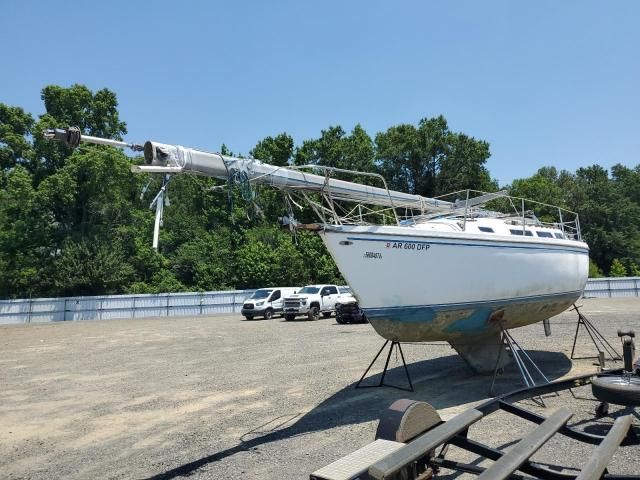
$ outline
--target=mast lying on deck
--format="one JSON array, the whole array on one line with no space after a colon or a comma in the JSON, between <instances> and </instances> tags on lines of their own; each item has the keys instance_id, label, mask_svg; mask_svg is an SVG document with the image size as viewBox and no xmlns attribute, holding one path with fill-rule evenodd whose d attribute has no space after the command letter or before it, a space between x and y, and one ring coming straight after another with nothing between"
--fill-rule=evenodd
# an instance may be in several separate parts
<instances>
[{"instance_id":1,"label":"mast lying on deck","mask_svg":"<svg viewBox=\"0 0 640 480\"><path fill-rule=\"evenodd\" d=\"M148 141L143 146L124 142L83 135L74 127L67 129L52 129L45 132L45 137L61 141L73 147L78 146L80 142L115 146L121 148L129 148L135 151L143 151L146 165L131 167L134 173L160 173L169 174L190 173L227 180L236 172L246 172L249 181L290 190L303 190L309 192L329 192L334 199L364 203L381 206L422 211L448 211L459 206L446 201L336 179L304 172L294 167L280 167L267 164L255 159L243 159L215 153L211 153L181 146Z\"/></svg>"}]
</instances>

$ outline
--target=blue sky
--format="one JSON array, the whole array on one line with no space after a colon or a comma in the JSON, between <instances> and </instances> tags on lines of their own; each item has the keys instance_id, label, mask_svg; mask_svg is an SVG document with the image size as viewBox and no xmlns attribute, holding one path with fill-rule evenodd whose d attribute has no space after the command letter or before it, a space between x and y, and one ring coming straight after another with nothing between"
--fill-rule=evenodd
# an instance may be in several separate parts
<instances>
[{"instance_id":1,"label":"blue sky","mask_svg":"<svg viewBox=\"0 0 640 480\"><path fill-rule=\"evenodd\" d=\"M20 106L37 115L44 111L39 92L44 85L82 83L95 90L106 86L117 93L121 118L127 122L130 141L155 140L217 151L224 142L235 152L246 153L263 137L287 131L298 143L319 136L321 129L338 124L349 131L359 122L371 135L399 123L417 123L420 118L444 114L452 129L490 142L492 155L487 168L502 183L533 174L540 166L549 165L571 170L596 163L608 167L618 162L632 167L640 163L640 1L545 1L396 1L271 1L267 2L147 1L76 2L71 5L41 1L5 0L2 4L0 102Z\"/></svg>"}]
</instances>

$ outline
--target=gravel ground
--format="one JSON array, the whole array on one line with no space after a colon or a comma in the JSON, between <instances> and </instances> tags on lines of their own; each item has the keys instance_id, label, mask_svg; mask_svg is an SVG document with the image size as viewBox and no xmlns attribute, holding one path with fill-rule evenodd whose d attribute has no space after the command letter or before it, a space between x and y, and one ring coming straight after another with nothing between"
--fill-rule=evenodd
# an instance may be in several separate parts
<instances>
[{"instance_id":1,"label":"gravel ground","mask_svg":"<svg viewBox=\"0 0 640 480\"><path fill-rule=\"evenodd\" d=\"M389 388L354 390L354 385L383 342L368 325L338 325L333 318L313 322L272 320L244 321L236 315L171 319L139 319L2 326L0 334L0 477L12 479L85 478L191 478L299 479L373 440L380 412L397 398L414 398L432 403L445 419L486 398L491 378L474 376L447 344L407 345L403 346L416 391L411 393ZM565 313L552 319L552 337L545 337L540 324L516 330L513 334L552 379L596 370L591 360L568 360L576 324L576 313ZM592 299L582 301L584 312L617 347L616 328L629 326L640 330L640 299ZM499 412L471 429L470 436L504 448L534 426ZM535 455L537 460L579 466L594 448L561 437ZM559 405L568 404L577 413L572 422L581 423L595 408L588 388L577 391L586 400L574 399L567 393L547 399L546 416ZM638 473L639 447L625 447L613 458L612 473ZM387 382L402 383L404 379L398 357L392 356ZM499 393L519 387L517 377L509 372L498 381ZM578 341L578 356L594 353L584 332ZM594 429L613 420L609 417L586 427ZM458 460L472 460L451 448ZM612 417L621 410L612 406Z\"/></svg>"}]
</instances>

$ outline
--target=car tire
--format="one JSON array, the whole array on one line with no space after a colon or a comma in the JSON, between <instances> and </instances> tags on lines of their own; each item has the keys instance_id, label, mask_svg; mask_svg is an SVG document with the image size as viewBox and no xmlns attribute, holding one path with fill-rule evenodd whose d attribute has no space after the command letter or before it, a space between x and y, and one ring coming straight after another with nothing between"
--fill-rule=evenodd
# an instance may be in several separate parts
<instances>
[{"instance_id":1,"label":"car tire","mask_svg":"<svg viewBox=\"0 0 640 480\"><path fill-rule=\"evenodd\" d=\"M311 306L308 312L308 319L311 320L316 321L314 320L319 320L320 310L318 306Z\"/></svg>"},{"instance_id":2,"label":"car tire","mask_svg":"<svg viewBox=\"0 0 640 480\"><path fill-rule=\"evenodd\" d=\"M293 314L285 314L284 317L285 321L291 321L295 320L295 315Z\"/></svg>"},{"instance_id":3,"label":"car tire","mask_svg":"<svg viewBox=\"0 0 640 480\"><path fill-rule=\"evenodd\" d=\"M343 318L341 316L337 315L336 316L336 322L339 324L344 324L347 322L344 322Z\"/></svg>"},{"instance_id":4,"label":"car tire","mask_svg":"<svg viewBox=\"0 0 640 480\"><path fill-rule=\"evenodd\" d=\"M640 378L633 376L624 376L614 375L612 376L603 376L593 378L591 382L593 395L600 401L624 406L640 406Z\"/></svg>"},{"instance_id":5,"label":"car tire","mask_svg":"<svg viewBox=\"0 0 640 480\"><path fill-rule=\"evenodd\" d=\"M251 315L245 315L245 319L248 320L253 320L253 316Z\"/></svg>"},{"instance_id":6,"label":"car tire","mask_svg":"<svg viewBox=\"0 0 640 480\"><path fill-rule=\"evenodd\" d=\"M271 320L273 317L273 309L269 308L265 310L263 317L267 320Z\"/></svg>"},{"instance_id":7,"label":"car tire","mask_svg":"<svg viewBox=\"0 0 640 480\"><path fill-rule=\"evenodd\" d=\"M364 313L363 312L360 323L365 324L369 323L368 319Z\"/></svg>"},{"instance_id":8,"label":"car tire","mask_svg":"<svg viewBox=\"0 0 640 480\"><path fill-rule=\"evenodd\" d=\"M322 314L324 318L327 318L331 317L332 313L330 312L323 312Z\"/></svg>"}]
</instances>

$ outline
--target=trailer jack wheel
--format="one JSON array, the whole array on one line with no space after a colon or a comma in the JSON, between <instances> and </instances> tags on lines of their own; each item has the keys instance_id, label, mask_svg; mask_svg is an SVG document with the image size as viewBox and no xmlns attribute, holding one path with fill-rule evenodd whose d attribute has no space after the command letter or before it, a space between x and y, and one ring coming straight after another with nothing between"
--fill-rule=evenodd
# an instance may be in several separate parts
<instances>
[{"instance_id":1,"label":"trailer jack wheel","mask_svg":"<svg viewBox=\"0 0 640 480\"><path fill-rule=\"evenodd\" d=\"M636 407L640 405L640 378L629 374L623 374L625 375L601 376L593 378L591 382L593 396L602 402L611 403L616 405Z\"/></svg>"},{"instance_id":2,"label":"trailer jack wheel","mask_svg":"<svg viewBox=\"0 0 640 480\"><path fill-rule=\"evenodd\" d=\"M595 412L596 419L597 418L601 418L608 415L609 411L609 404L606 402L602 402L596 407Z\"/></svg>"}]
</instances>

